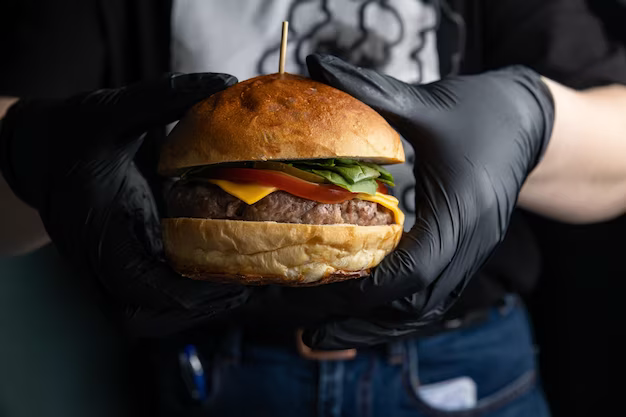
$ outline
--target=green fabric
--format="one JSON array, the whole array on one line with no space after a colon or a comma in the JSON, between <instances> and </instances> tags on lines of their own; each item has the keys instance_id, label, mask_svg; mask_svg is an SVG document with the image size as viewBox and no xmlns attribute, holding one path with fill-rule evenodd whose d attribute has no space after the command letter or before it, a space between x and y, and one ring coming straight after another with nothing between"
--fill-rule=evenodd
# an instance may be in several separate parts
<instances>
[{"instance_id":1,"label":"green fabric","mask_svg":"<svg viewBox=\"0 0 626 417\"><path fill-rule=\"evenodd\" d=\"M80 291L76 276L70 273L64 265L53 247L50 245L26 256L0 259L0 415L4 417L73 417L122 415L116 403L117 396L114 372L119 346L101 314Z\"/></svg>"}]
</instances>

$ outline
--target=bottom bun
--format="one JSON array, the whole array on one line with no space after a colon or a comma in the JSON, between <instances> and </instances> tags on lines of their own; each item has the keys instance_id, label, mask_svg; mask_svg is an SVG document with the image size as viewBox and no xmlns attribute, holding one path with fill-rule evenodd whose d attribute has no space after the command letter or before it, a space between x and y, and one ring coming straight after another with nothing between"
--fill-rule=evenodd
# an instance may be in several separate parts
<instances>
[{"instance_id":1,"label":"bottom bun","mask_svg":"<svg viewBox=\"0 0 626 417\"><path fill-rule=\"evenodd\" d=\"M319 285L364 276L396 247L402 234L401 225L361 226L347 224L333 225L319 225L185 218L162 219L165 253L174 269L184 276L194 279L246 284L250 285L275 284L294 286Z\"/></svg>"}]
</instances>

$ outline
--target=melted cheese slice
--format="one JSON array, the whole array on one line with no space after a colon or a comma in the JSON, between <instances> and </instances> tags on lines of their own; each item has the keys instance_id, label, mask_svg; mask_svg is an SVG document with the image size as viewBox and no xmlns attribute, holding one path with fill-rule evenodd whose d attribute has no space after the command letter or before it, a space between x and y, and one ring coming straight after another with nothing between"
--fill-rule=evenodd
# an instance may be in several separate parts
<instances>
[{"instance_id":1,"label":"melted cheese slice","mask_svg":"<svg viewBox=\"0 0 626 417\"><path fill-rule=\"evenodd\" d=\"M237 183L225 180L209 179L207 181L216 185L226 192L251 205L257 202L273 192L277 191L279 188L268 186ZM362 200L374 202L388 209L393 213L396 224L403 225L404 221L404 213L399 209L398 205L399 201L393 196L377 192L375 196L364 193L359 193L354 197Z\"/></svg>"},{"instance_id":2,"label":"melted cheese slice","mask_svg":"<svg viewBox=\"0 0 626 417\"><path fill-rule=\"evenodd\" d=\"M403 212L399 209L398 205L399 203L398 199L393 196L377 192L376 195L371 195L364 193L358 193L356 197L362 200L374 202L390 210L394 215L395 220L396 224L403 225L405 216Z\"/></svg>"},{"instance_id":3,"label":"melted cheese slice","mask_svg":"<svg viewBox=\"0 0 626 417\"><path fill-rule=\"evenodd\" d=\"M262 199L273 192L279 190L275 187L251 184L245 184L237 183L225 180L209 179L207 181L216 185L226 192L236 197L249 205L251 205Z\"/></svg>"}]
</instances>

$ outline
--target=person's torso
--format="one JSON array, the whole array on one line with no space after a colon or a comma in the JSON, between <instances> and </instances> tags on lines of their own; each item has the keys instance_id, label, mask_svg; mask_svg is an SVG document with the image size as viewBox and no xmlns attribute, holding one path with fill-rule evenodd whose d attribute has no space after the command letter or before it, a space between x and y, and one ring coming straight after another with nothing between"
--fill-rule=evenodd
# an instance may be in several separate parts
<instances>
[{"instance_id":1,"label":"person's torso","mask_svg":"<svg viewBox=\"0 0 626 417\"><path fill-rule=\"evenodd\" d=\"M304 58L311 52L332 53L358 65L370 67L411 83L422 83L436 80L456 62L458 24L454 23L448 35L452 42L442 42L446 28L463 17L440 10L442 2L411 0L266 0L253 2L242 0L217 1L199 0L136 0L129 2L118 0L94 0L84 4L97 16L98 24L76 28L75 38L87 47L89 42L103 52L104 60L95 70L89 70L93 65L84 65L82 79L91 80L79 88L113 87L156 76L164 71L210 71L229 72L243 79L277 70L281 22L289 19L290 27L287 72L305 73ZM508 287L517 288L533 281L538 263L538 256L522 225L515 219L505 243L466 291L473 298L487 282L499 294L502 281ZM405 143L408 164L389 166L399 184L394 191L407 215L407 230L414 222L414 205L413 178L410 165L413 159L412 148ZM58 43L44 51L30 50L29 55L40 60L43 69L48 55L69 53L73 47L71 43ZM157 150L143 146L138 164L146 174L154 171ZM467 19L465 37L468 42L479 32L477 23ZM480 58L474 51L481 48L472 48L472 54L466 53L465 61L473 61L472 70L480 70ZM28 83L11 83L17 93L31 90ZM57 4L58 11L71 7L71 1ZM68 87L64 94L77 93ZM67 80L77 77L68 73Z\"/></svg>"},{"instance_id":2,"label":"person's torso","mask_svg":"<svg viewBox=\"0 0 626 417\"><path fill-rule=\"evenodd\" d=\"M437 38L444 32L445 18L439 2L415 0L368 1L322 0L280 0L251 2L244 0L224 2L200 0L174 0L172 11L171 67L174 71L189 72L215 71L233 74L241 80L278 71L278 64L282 21L289 20L289 33L285 71L307 75L305 57L312 53L329 53L340 57L355 65L371 68L412 84L421 84L439 80L441 68L453 68L459 46ZM537 253L529 242L531 238L516 214L506 242L468 287L467 305L460 303L459 308L464 309L490 302L500 297L504 292L528 287L533 275L537 275ZM400 200L400 206L406 215L405 230L409 230L415 221L415 181L412 168L415 156L411 146L403 140L407 163L387 167L393 174L396 185L391 192Z\"/></svg>"}]
</instances>

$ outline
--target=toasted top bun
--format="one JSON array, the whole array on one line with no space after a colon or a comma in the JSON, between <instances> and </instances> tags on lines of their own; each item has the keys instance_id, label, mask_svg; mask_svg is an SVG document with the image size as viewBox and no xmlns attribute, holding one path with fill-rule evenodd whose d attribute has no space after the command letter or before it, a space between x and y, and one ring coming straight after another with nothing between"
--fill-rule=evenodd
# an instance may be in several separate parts
<instances>
[{"instance_id":1,"label":"toasted top bun","mask_svg":"<svg viewBox=\"0 0 626 417\"><path fill-rule=\"evenodd\" d=\"M197 166L240 161L318 159L341 157L368 161L380 164L404 163L405 157L400 137L384 118L366 104L339 90L304 77L288 74L271 74L250 79L234 85L195 105L173 129L161 150L159 172L164 175L174 175L181 169Z\"/></svg>"}]
</instances>

